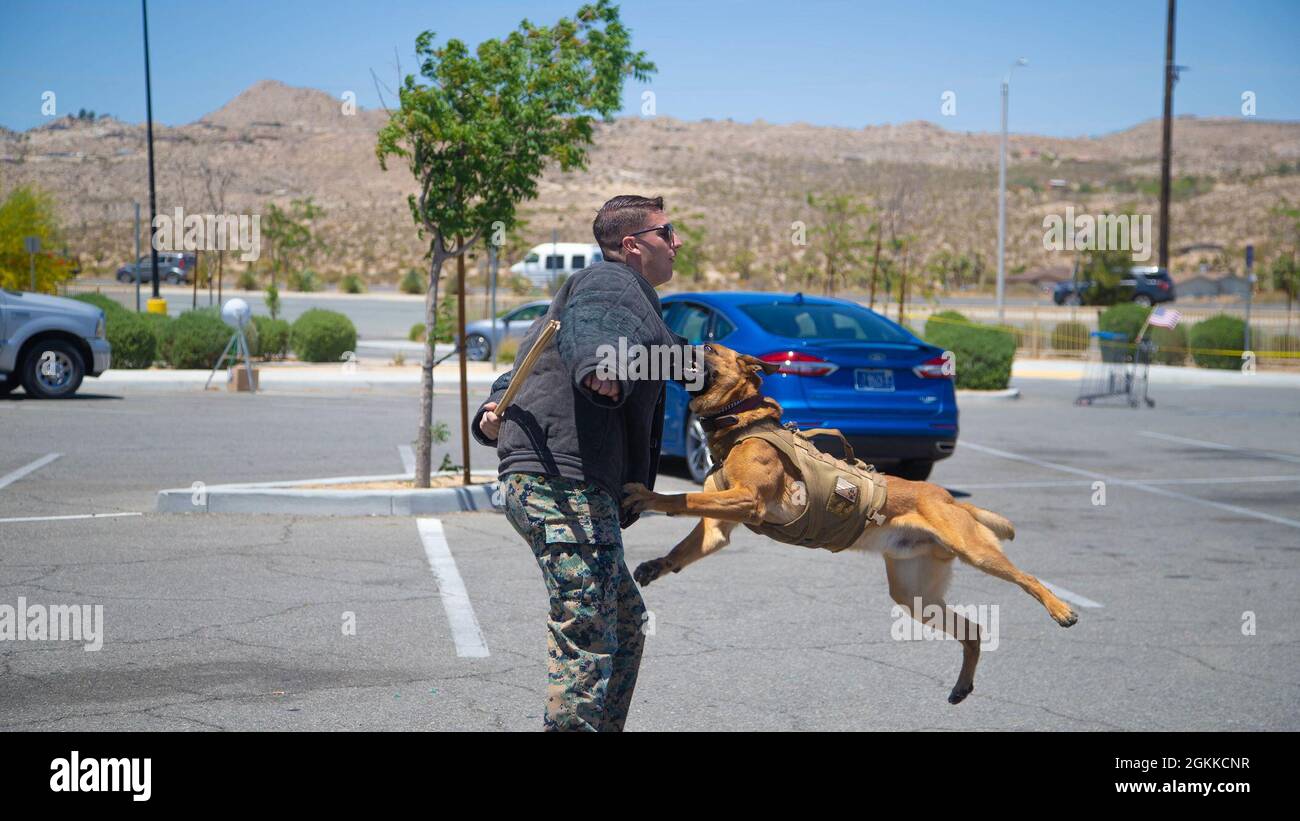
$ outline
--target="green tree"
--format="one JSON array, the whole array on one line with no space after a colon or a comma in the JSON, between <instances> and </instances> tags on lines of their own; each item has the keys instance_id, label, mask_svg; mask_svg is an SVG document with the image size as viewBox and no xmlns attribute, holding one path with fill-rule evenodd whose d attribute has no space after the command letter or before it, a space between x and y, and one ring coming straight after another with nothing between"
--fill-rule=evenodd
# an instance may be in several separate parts
<instances>
[{"instance_id":1,"label":"green tree","mask_svg":"<svg viewBox=\"0 0 1300 821\"><path fill-rule=\"evenodd\" d=\"M1274 287L1283 291L1287 296L1287 314L1285 334L1290 335L1292 307L1300 291L1300 226L1300 207L1292 206L1288 201L1284 201L1273 208L1275 214L1287 220L1290 224L1286 233L1290 236L1280 244L1283 249L1272 262L1270 272Z\"/></svg>"},{"instance_id":2,"label":"green tree","mask_svg":"<svg viewBox=\"0 0 1300 821\"><path fill-rule=\"evenodd\" d=\"M707 258L704 252L704 240L706 232L704 228L691 225L684 219L676 219L674 223L674 232L680 236L682 247L677 251L674 263L674 270L680 276L698 284L702 281ZM693 219L699 215L691 215Z\"/></svg>"},{"instance_id":3,"label":"green tree","mask_svg":"<svg viewBox=\"0 0 1300 821\"><path fill-rule=\"evenodd\" d=\"M822 258L821 276L823 294L834 296L842 278L844 286L850 284L849 276L861 272L864 252L871 242L871 237L880 227L870 219L873 212L871 207L845 194L819 198L809 192L806 200L816 213L816 221L809 233L818 240L817 245Z\"/></svg>"},{"instance_id":4,"label":"green tree","mask_svg":"<svg viewBox=\"0 0 1300 821\"><path fill-rule=\"evenodd\" d=\"M313 230L313 221L326 213L309 198L291 200L288 209L282 209L273 203L268 204L261 228L262 235L266 241L271 274L271 284L276 286L278 273L310 263L324 248L324 242Z\"/></svg>"},{"instance_id":5,"label":"green tree","mask_svg":"<svg viewBox=\"0 0 1300 821\"><path fill-rule=\"evenodd\" d=\"M1080 268L1080 280L1091 282L1090 287L1082 294L1087 303L1093 305L1114 305L1120 298L1120 281L1129 274L1132 263L1132 252L1124 249L1112 249L1110 250L1096 250L1084 252Z\"/></svg>"},{"instance_id":6,"label":"green tree","mask_svg":"<svg viewBox=\"0 0 1300 821\"><path fill-rule=\"evenodd\" d=\"M581 6L574 19L563 18L550 28L526 21L503 39L484 39L472 54L464 42L454 38L435 46L433 31L422 32L415 41L421 76L407 75L399 91L399 105L378 135L376 154L382 169L395 157L405 161L418 189L408 197L408 205L421 239L428 242L429 280L425 303L426 326L434 328L442 263L464 254L484 233L515 228L517 203L536 197L538 180L551 162L564 171L585 167L596 116L608 119L620 108L623 83L628 74L643 81L655 69L643 53L631 50L631 33L622 25L616 5L602 0ZM423 359L415 484L427 488L430 476L433 379L433 352L430 344Z\"/></svg>"},{"instance_id":7,"label":"green tree","mask_svg":"<svg viewBox=\"0 0 1300 821\"><path fill-rule=\"evenodd\" d=\"M26 290L31 287L31 258L25 248L24 238L30 236L40 237L41 251L35 255L36 291L55 294L58 285L72 275L72 262L54 251L62 246L64 236L53 199L49 194L38 189L23 186L13 189L0 205L0 287L16 290Z\"/></svg>"}]
</instances>

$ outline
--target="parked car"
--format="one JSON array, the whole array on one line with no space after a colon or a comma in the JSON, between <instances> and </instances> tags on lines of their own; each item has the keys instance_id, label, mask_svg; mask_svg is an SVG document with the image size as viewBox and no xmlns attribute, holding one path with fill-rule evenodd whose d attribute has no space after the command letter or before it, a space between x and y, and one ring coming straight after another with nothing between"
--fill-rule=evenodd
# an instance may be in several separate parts
<instances>
[{"instance_id":1,"label":"parked car","mask_svg":"<svg viewBox=\"0 0 1300 821\"><path fill-rule=\"evenodd\" d=\"M542 244L533 247L523 260L512 265L509 270L514 274L526 277L537 287L544 288L551 286L561 277L571 275L595 263L603 260L603 255L599 246L592 243L577 243L560 242Z\"/></svg>"},{"instance_id":2,"label":"parked car","mask_svg":"<svg viewBox=\"0 0 1300 821\"><path fill-rule=\"evenodd\" d=\"M1151 266L1132 266L1129 271L1129 275L1120 280L1121 298L1146 307L1159 303L1173 301L1176 297L1176 289L1167 269ZM1053 292L1053 299L1056 305L1080 305L1088 303L1088 292L1093 283L1087 280L1081 280L1077 266L1072 279L1057 284Z\"/></svg>"},{"instance_id":3,"label":"parked car","mask_svg":"<svg viewBox=\"0 0 1300 821\"><path fill-rule=\"evenodd\" d=\"M714 341L781 366L780 372L764 378L763 393L781 403L785 420L804 428L837 428L844 433L858 457L904 479L927 479L934 463L953 454L958 434L958 414L952 369L946 367L942 349L924 342L898 324L862 306L846 300L790 294L721 292L675 294L662 299L665 323L692 344ZM662 450L665 455L684 457L692 478L701 482L712 466L702 426L688 408L689 396L679 383L668 384Z\"/></svg>"},{"instance_id":4,"label":"parked car","mask_svg":"<svg viewBox=\"0 0 1300 821\"><path fill-rule=\"evenodd\" d=\"M197 264L197 255L192 252L165 252L159 251L158 258L159 281L171 284L191 283ZM152 283L152 264L151 255L143 255L135 263L123 265L116 271L116 279L123 283Z\"/></svg>"},{"instance_id":5,"label":"parked car","mask_svg":"<svg viewBox=\"0 0 1300 821\"><path fill-rule=\"evenodd\" d=\"M21 384L28 395L41 398L62 398L74 395L85 375L98 376L111 366L111 348L105 337L105 316L102 310L81 301L61 297L0 289L0 380L0 395L6 395Z\"/></svg>"},{"instance_id":6,"label":"parked car","mask_svg":"<svg viewBox=\"0 0 1300 821\"><path fill-rule=\"evenodd\" d=\"M469 360L484 361L490 359L493 351L506 339L522 339L534 321L545 314L550 304L550 300L539 300L524 304L499 316L496 323L496 336L493 335L492 319L479 320L466 324L466 355Z\"/></svg>"}]
</instances>

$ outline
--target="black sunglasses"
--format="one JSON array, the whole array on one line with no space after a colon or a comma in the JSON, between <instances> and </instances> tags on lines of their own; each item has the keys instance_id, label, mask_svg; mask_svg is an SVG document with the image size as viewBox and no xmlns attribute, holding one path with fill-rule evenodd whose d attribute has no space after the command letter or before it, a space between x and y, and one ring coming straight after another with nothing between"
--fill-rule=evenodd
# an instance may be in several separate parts
<instances>
[{"instance_id":1,"label":"black sunglasses","mask_svg":"<svg viewBox=\"0 0 1300 821\"><path fill-rule=\"evenodd\" d=\"M663 239L667 242L671 242L675 232L672 223L667 223L663 225L645 229L629 234L629 236L636 236L654 231L658 231Z\"/></svg>"}]
</instances>

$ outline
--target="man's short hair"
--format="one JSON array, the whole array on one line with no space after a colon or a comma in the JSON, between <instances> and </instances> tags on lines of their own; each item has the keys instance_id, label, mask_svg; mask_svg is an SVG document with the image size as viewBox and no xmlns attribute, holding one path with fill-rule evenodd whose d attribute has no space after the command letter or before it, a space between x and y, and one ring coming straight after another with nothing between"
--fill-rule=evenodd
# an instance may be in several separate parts
<instances>
[{"instance_id":1,"label":"man's short hair","mask_svg":"<svg viewBox=\"0 0 1300 821\"><path fill-rule=\"evenodd\" d=\"M663 197L650 198L636 195L619 195L608 200L599 210L593 222L593 233L598 244L607 256L612 253L621 257L621 242L622 238L644 227L648 215L655 212L663 211Z\"/></svg>"}]
</instances>

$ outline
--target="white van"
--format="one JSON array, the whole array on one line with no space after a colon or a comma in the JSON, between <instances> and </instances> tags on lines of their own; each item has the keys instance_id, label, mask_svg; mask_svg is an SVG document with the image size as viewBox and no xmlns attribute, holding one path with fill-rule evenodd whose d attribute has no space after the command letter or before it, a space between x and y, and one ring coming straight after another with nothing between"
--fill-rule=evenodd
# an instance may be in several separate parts
<instances>
[{"instance_id":1,"label":"white van","mask_svg":"<svg viewBox=\"0 0 1300 821\"><path fill-rule=\"evenodd\" d=\"M561 275L570 275L604 259L600 247L596 244L559 242L536 245L527 255L524 260L511 266L510 271L514 274L525 276L537 287L544 289Z\"/></svg>"}]
</instances>

